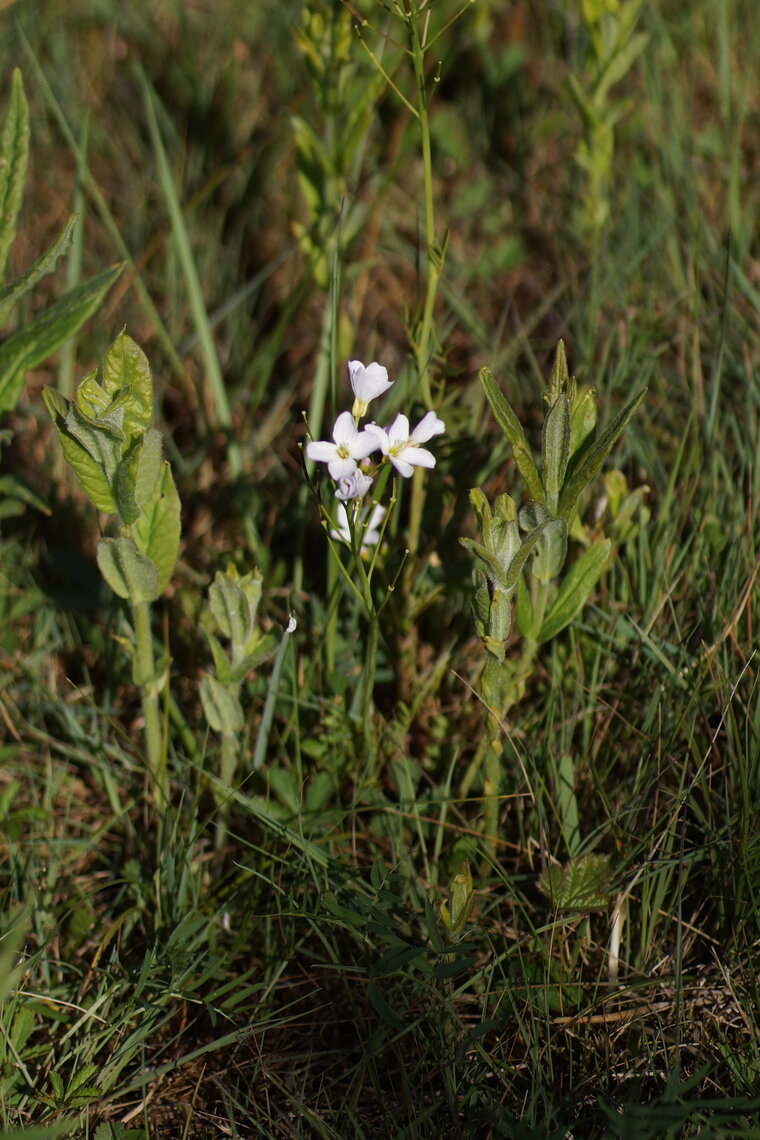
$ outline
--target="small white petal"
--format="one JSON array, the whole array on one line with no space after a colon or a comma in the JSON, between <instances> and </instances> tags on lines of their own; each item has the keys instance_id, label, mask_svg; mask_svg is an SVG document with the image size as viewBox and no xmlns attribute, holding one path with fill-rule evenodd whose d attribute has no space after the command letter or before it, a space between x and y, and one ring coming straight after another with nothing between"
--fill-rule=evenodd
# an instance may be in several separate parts
<instances>
[{"instance_id":1,"label":"small white petal","mask_svg":"<svg viewBox=\"0 0 760 1140\"><path fill-rule=\"evenodd\" d=\"M307 444L306 453L309 458L315 461L328 462L334 458L337 449L335 444L323 441L311 441Z\"/></svg>"},{"instance_id":2,"label":"small white petal","mask_svg":"<svg viewBox=\"0 0 760 1140\"><path fill-rule=\"evenodd\" d=\"M435 435L445 432L445 422L439 419L434 411L431 411L426 414L413 431L410 438L417 444L426 442Z\"/></svg>"},{"instance_id":3,"label":"small white petal","mask_svg":"<svg viewBox=\"0 0 760 1140\"><path fill-rule=\"evenodd\" d=\"M328 470L331 477L337 482L343 477L352 475L355 471L357 466L355 460L350 457L334 457L328 463Z\"/></svg>"}]
</instances>

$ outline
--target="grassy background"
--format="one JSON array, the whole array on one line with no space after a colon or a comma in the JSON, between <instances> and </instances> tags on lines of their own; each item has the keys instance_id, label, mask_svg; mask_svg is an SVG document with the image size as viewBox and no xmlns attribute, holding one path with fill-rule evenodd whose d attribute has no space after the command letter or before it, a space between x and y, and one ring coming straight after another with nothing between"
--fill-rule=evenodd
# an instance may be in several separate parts
<instances>
[{"instance_id":1,"label":"grassy background","mask_svg":"<svg viewBox=\"0 0 760 1140\"><path fill-rule=\"evenodd\" d=\"M583 129L567 81L593 82L589 33L578 4L479 1L443 32L428 57L437 231L450 237L435 313L434 385L448 429L427 484L420 540L384 613L371 743L351 713L365 631L358 610L334 603L325 540L300 467L301 412L325 394L325 425L345 406L345 359L381 360L399 380L383 412L420 403L410 344L424 291L421 143L413 114L372 64L341 4L315 2L310 24L301 3L25 3L0 12L3 83L21 65L32 112L32 164L14 268L24 270L76 206L82 239L66 270L72 280L126 259L126 272L78 343L29 379L2 465L27 476L53 509L3 522L0 585L1 801L6 992L0 1023L0 1123L6 1130L62 1124L82 1137L757 1136L760 714L753 616L757 596L760 123L760 25L749 0L644 2L637 26L649 39L606 103L619 108L607 222L594 234L584 224L589 178L576 162ZM469 616L469 561L457 538L475 532L466 492L482 482L490 495L518 487L516 471L476 382L487 363L537 441L543 384L560 335L578 379L596 384L605 422L644 384L649 395L613 459L632 487L647 485L646 507L579 622L547 646L508 727L501 840L495 856L479 843L482 785L461 786L486 722L474 690L483 656ZM94 514L62 467L39 393L44 382L70 391L124 326L148 354L156 380L159 418L183 503L182 557L154 630L173 656L168 754L175 796L166 829L157 829L146 799L139 702L118 635L122 610L96 574ZM204 726L197 685L210 660L198 627L207 583L230 561L265 572L262 625L279 631L293 610L300 625L284 664L264 768L250 772L270 676L266 665L246 685L246 725L227 849L214 852L216 741ZM607 903L589 914L557 912L536 885L546 863L568 858L556 812L558 764L572 756L584 846L613 860ZM364 39L407 99L414 82L393 14L366 0ZM464 942L443 946L436 907L465 855L473 861L477 901ZM196 298L149 127L145 92L152 100L200 291ZM624 907L618 988L609 989L607 952L614 901ZM307 125L321 143L322 167L296 146ZM584 517L608 527L600 481ZM439 0L430 19L442 29L459 6ZM232 421L226 427L212 378L222 375ZM401 498L395 543L402 548L409 504ZM390 553L387 580L399 573L401 554Z\"/></svg>"}]
</instances>

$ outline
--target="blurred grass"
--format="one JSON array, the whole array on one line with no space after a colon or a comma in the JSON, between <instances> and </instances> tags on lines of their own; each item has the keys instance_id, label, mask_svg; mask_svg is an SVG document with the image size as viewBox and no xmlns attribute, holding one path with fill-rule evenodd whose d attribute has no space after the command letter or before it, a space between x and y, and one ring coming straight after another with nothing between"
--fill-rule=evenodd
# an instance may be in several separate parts
<instances>
[{"instance_id":1,"label":"blurred grass","mask_svg":"<svg viewBox=\"0 0 760 1140\"><path fill-rule=\"evenodd\" d=\"M751 1135L758 1110L757 989L760 731L756 652L760 262L757 233L760 25L748 0L644 4L647 47L616 93L631 101L617 128L611 218L594 259L576 226L585 183L573 160L580 129L565 83L586 57L579 7L479 1L435 45L441 76L431 108L437 225L451 234L436 316L436 374L445 380L447 436L423 512L421 546L437 557L384 612L388 635L379 647L377 761L370 764L349 706L361 660L359 616L337 613L335 671L322 653L330 617L322 533L303 486L297 450L331 300L293 224L308 228L292 116L329 136L345 107L325 117L296 37L303 4L26 2L0 12L2 75L23 66L32 115L32 172L14 258L29 265L68 215L80 180L87 203L80 273L95 273L127 251L133 272L75 346L75 376L84 375L124 324L150 357L183 505L184 554L158 636L171 644L175 705L169 720L177 812L161 847L145 809L138 701L116 638L120 611L92 575L94 528L71 483L57 480L38 392L56 366L31 376L2 464L27 475L55 511L4 522L0 560L1 807L5 928L27 913L22 969L2 1007L0 1122L6 1130L65 1119L84 1136L459 1136ZM643 384L650 393L615 460L633 486L646 483L651 521L626 543L582 621L548 647L511 733L499 859L480 872L473 928L462 945L443 949L431 911L463 857L478 858L479 787L465 803L457 791L484 724L472 687L480 658L470 624L469 566L456 537L471 532L467 488L486 479L494 493L515 487L516 472L483 405L476 373L487 362L529 424L538 425L541 384L559 335L579 380L596 383L607 419ZM341 295L332 356L382 360L407 386L412 374L404 321L423 293L419 141L404 103L383 87L348 187L362 224L341 245ZM280 628L297 611L299 651L285 662L265 766L234 795L227 858L213 855L212 757L196 686L206 662L198 633L201 594L229 559L265 570L267 621ZM620 992L606 983L610 913L556 914L536 883L550 857L566 858L552 806L555 760L573 755L586 848L614 856L612 895L623 908ZM158 122L184 230L169 217L136 66L161 107ZM94 1061L92 1106L55 1102L52 1071L69 1081ZM268 688L265 673L251 680L243 753L252 757ZM230 405L231 433L217 413L208 369L213 346ZM374 70L351 33L352 84L368 83ZM79 140L87 127L85 179L54 108ZM402 84L404 55L387 41L382 61ZM200 294L192 295L177 233L192 253ZM416 615L413 647L399 635L409 611ZM381 27L386 16L368 0L357 7ZM305 551L299 591L291 592L294 559ZM240 449L240 471L228 462L228 438ZM441 25L459 6L440 0ZM326 416L338 384L329 374Z\"/></svg>"}]
</instances>

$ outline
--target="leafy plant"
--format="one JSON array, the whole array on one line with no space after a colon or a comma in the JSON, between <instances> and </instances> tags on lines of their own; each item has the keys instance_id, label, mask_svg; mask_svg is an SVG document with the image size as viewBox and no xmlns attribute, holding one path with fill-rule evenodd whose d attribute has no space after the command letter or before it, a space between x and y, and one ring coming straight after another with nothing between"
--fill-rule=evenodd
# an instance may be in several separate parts
<instances>
[{"instance_id":1,"label":"leafy plant","mask_svg":"<svg viewBox=\"0 0 760 1140\"><path fill-rule=\"evenodd\" d=\"M88 497L99 511L117 516L118 536L101 538L97 548L98 565L111 590L130 604L133 621L133 678L142 691L147 749L158 804L166 805L168 792L158 699L168 682L169 661L155 661L150 624L150 604L160 597L168 585L178 555L180 535L180 505L170 466L162 457L162 436L153 426L153 383L147 359L134 341L123 333L114 342L104 360L101 383L94 371L79 383L74 402L48 387L43 394L67 460Z\"/></svg>"}]
</instances>

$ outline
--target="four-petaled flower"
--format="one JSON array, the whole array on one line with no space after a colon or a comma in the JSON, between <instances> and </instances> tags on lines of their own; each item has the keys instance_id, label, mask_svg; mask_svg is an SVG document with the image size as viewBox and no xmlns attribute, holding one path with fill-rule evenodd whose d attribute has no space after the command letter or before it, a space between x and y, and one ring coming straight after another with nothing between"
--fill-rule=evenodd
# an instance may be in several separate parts
<instances>
[{"instance_id":1,"label":"four-petaled flower","mask_svg":"<svg viewBox=\"0 0 760 1140\"><path fill-rule=\"evenodd\" d=\"M389 389L393 383L388 377L387 369L376 362L372 362L365 367L361 361L352 360L348 362L349 377L355 398L351 414L358 419L363 417L366 413L369 402Z\"/></svg>"},{"instance_id":2,"label":"four-petaled flower","mask_svg":"<svg viewBox=\"0 0 760 1140\"><path fill-rule=\"evenodd\" d=\"M350 412L346 411L337 416L333 429L333 443L322 441L311 441L307 444L306 453L310 459L327 463L330 475L336 481L345 476L351 476L356 470L358 461L370 455L378 446L376 439L365 430L358 430Z\"/></svg>"},{"instance_id":3,"label":"four-petaled flower","mask_svg":"<svg viewBox=\"0 0 760 1140\"><path fill-rule=\"evenodd\" d=\"M376 438L378 446L389 461L402 476L411 477L415 466L430 468L435 467L436 459L430 451L420 445L445 430L445 425L432 410L426 414L410 435L408 418L400 413L387 430L375 424L368 424L365 430Z\"/></svg>"}]
</instances>

